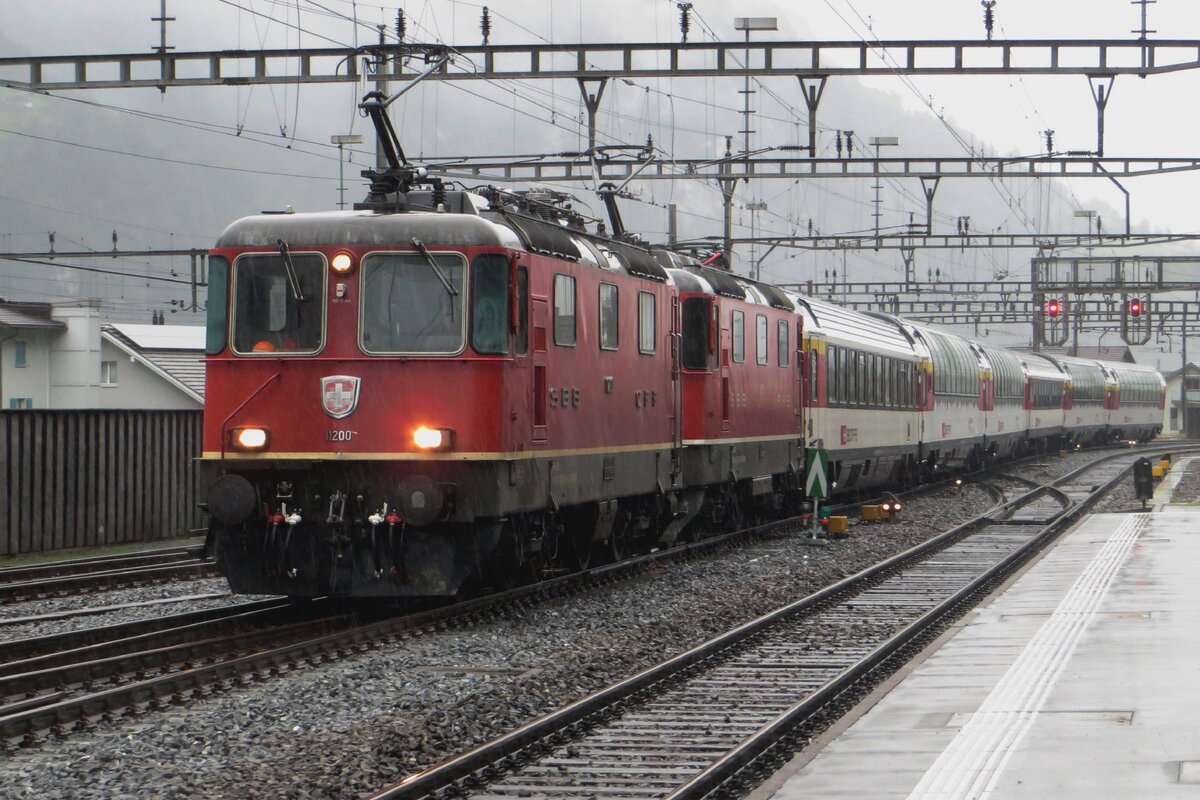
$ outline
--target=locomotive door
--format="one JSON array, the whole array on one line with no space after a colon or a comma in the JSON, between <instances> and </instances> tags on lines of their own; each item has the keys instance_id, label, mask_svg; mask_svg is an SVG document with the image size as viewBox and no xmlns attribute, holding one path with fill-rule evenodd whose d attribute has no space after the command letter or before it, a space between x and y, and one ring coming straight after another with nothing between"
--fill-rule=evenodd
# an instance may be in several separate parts
<instances>
[{"instance_id":1,"label":"locomotive door","mask_svg":"<svg viewBox=\"0 0 1200 800\"><path fill-rule=\"evenodd\" d=\"M548 338L547 325L548 315L548 298L544 296L532 296L532 340L531 357L533 366L532 437L534 443L545 443L548 437L547 408L549 383L547 374L548 358L547 348Z\"/></svg>"},{"instance_id":2,"label":"locomotive door","mask_svg":"<svg viewBox=\"0 0 1200 800\"><path fill-rule=\"evenodd\" d=\"M730 414L731 396L731 378L730 359L732 332L732 321L730 329L723 327L718 303L713 302L713 324L717 332L719 353L719 365L721 416L721 432L731 432L731 418Z\"/></svg>"},{"instance_id":3,"label":"locomotive door","mask_svg":"<svg viewBox=\"0 0 1200 800\"><path fill-rule=\"evenodd\" d=\"M806 410L810 409L817 395L818 377L817 359L805 351L803 344L803 323L798 318L795 330L795 346L792 353L795 363L795 413L797 428L803 435ZM815 354L815 350L810 351Z\"/></svg>"},{"instance_id":4,"label":"locomotive door","mask_svg":"<svg viewBox=\"0 0 1200 800\"><path fill-rule=\"evenodd\" d=\"M672 457L671 470L673 483L678 484L682 468L682 361L681 306L678 295L671 294L670 326L671 388L671 402L670 431L672 446Z\"/></svg>"}]
</instances>

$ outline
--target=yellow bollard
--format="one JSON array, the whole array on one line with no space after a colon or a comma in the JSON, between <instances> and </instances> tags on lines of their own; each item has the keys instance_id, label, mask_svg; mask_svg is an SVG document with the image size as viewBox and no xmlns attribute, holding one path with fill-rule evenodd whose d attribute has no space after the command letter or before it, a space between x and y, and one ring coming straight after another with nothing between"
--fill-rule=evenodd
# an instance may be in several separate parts
<instances>
[{"instance_id":1,"label":"yellow bollard","mask_svg":"<svg viewBox=\"0 0 1200 800\"><path fill-rule=\"evenodd\" d=\"M829 516L827 523L827 532L832 535L839 534L845 534L848 529L848 518L845 516Z\"/></svg>"},{"instance_id":2,"label":"yellow bollard","mask_svg":"<svg viewBox=\"0 0 1200 800\"><path fill-rule=\"evenodd\" d=\"M1167 459L1163 459L1158 462L1164 473L1169 472L1171 467L1171 461Z\"/></svg>"},{"instance_id":3,"label":"yellow bollard","mask_svg":"<svg viewBox=\"0 0 1200 800\"><path fill-rule=\"evenodd\" d=\"M1155 464L1152 468L1152 476L1155 480L1160 479L1164 476L1164 471L1162 467Z\"/></svg>"},{"instance_id":4,"label":"yellow bollard","mask_svg":"<svg viewBox=\"0 0 1200 800\"><path fill-rule=\"evenodd\" d=\"M864 521L870 521L877 522L886 519L880 505L873 504L862 506L861 513L861 519Z\"/></svg>"}]
</instances>

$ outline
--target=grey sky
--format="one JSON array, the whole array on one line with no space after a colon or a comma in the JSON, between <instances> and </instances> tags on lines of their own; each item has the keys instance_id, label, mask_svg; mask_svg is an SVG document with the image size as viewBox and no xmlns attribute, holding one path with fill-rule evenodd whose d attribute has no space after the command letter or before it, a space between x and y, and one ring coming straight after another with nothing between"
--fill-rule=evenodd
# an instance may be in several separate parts
<instances>
[{"instance_id":1,"label":"grey sky","mask_svg":"<svg viewBox=\"0 0 1200 800\"><path fill-rule=\"evenodd\" d=\"M272 176L158 164L179 190L140 205L126 193L106 199L111 217L120 220L127 209L145 227L174 232L193 246L215 237L224 221L266 207L328 208L335 200L336 162L327 143L331 133L369 132L353 111L361 86L282 88L115 91L67 95L247 130L239 139L88 109L44 98L33 111L16 93L0 89L0 119L14 125L44 125L43 115L73 115L77 129L59 139L135 148L137 153L277 173ZM820 115L822 151L832 155L833 129L853 128L858 136L901 134L897 155L943 156L963 153L925 103L927 99L971 145L1011 155L1040 152L1043 128L1055 129L1057 149L1090 149L1094 144L1095 113L1085 78L913 78L914 89L893 78L831 80ZM410 154L504 153L579 147L579 101L574 84L538 82L520 85L426 84L397 105L396 120ZM413 39L478 44L479 3L439 0L398 2L300 1L299 24L310 33L296 34L296 4L255 0L170 0L169 42L180 50L295 46L353 42L354 25L321 12L320 6L373 23L394 21L396 5L404 5ZM734 41L733 15L778 16L780 31L766 38L828 39L983 38L982 9L977 0L806 0L794 2L696 0L692 40L715 34ZM658 146L679 156L713 155L740 125L740 82L659 79L632 86L614 81L606 97L599 127L606 141L640 142L652 134ZM156 43L158 0L41 0L33 4L0 1L0 37L31 54L144 52ZM977 230L1083 230L1072 210L1100 208L1109 231L1120 227L1121 196L1108 182L1077 180L1070 183L950 181L939 190L937 226L952 231L954 215L970 215ZM494 43L534 41L676 41L678 12L669 0L492 0ZM1107 114L1108 156L1196 155L1191 97L1200 83L1200 71L1146 79L1118 78ZM757 220L757 231L803 230L810 219L824 233L868 228L871 221L869 181L796 184L780 181L740 186L738 202L766 200L772 210ZM1128 38L1138 23L1138 9L1126 0L998 0L996 38ZM711 186L647 184L627 216L653 234L665 230L665 203L681 204L685 236L719 233L719 196ZM1130 179L1135 230L1193 230L1196 176ZM113 191L131 158L26 140L24 151L51 164L79 163L89 197ZM768 79L757 98L759 143L784 144L797 142L800 116L786 106L800 104L794 79ZM1161 0L1148 8L1154 39L1200 37L1200 5L1190 0ZM77 218L36 209L36 204L78 212L60 190L46 197L32 181L25 185L22 236L32 229L70 229ZM1010 254L930 254L924 264L981 279L1021 266ZM776 253L764 266L764 276L776 280L819 278L832 260ZM921 209L916 181L895 182L884 189L885 224L900 225ZM899 256L867 254L851 262L855 277L896 277ZM749 216L739 209L735 234L749 235ZM346 170L351 179L370 158L365 151ZM582 186L575 191L599 213L600 207ZM93 228L106 231L109 223L92 220ZM359 27L360 43L372 35ZM0 149L13 139L0 134ZM245 9L276 17L272 22Z\"/></svg>"}]
</instances>

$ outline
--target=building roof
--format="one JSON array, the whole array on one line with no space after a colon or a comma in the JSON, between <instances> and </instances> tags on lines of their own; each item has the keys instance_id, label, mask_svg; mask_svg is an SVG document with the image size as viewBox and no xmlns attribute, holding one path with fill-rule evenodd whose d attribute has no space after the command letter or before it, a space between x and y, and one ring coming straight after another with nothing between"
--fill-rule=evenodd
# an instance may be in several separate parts
<instances>
[{"instance_id":1,"label":"building roof","mask_svg":"<svg viewBox=\"0 0 1200 800\"><path fill-rule=\"evenodd\" d=\"M205 328L201 326L181 326L114 323L102 325L102 336L201 404L204 402L205 376L204 354L205 348Z\"/></svg>"},{"instance_id":2,"label":"building roof","mask_svg":"<svg viewBox=\"0 0 1200 800\"><path fill-rule=\"evenodd\" d=\"M66 328L66 323L51 318L52 305L48 303L14 302L0 300L0 327L30 329L43 329L62 330Z\"/></svg>"},{"instance_id":3,"label":"building roof","mask_svg":"<svg viewBox=\"0 0 1200 800\"><path fill-rule=\"evenodd\" d=\"M1186 368L1188 375L1194 375L1200 372L1200 367L1194 362L1189 361L1186 366ZM1184 371L1185 368L1180 368L1168 373L1164 374L1164 378L1168 381L1180 376Z\"/></svg>"}]
</instances>

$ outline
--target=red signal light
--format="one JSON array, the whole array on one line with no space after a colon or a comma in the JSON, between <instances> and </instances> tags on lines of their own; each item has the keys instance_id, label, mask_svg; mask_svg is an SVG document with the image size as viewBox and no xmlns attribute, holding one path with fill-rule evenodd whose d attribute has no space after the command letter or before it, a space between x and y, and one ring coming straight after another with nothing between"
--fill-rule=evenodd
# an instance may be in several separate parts
<instances>
[{"instance_id":1,"label":"red signal light","mask_svg":"<svg viewBox=\"0 0 1200 800\"><path fill-rule=\"evenodd\" d=\"M1058 318L1061 311L1061 304L1059 300L1055 299L1047 300L1046 311L1050 318Z\"/></svg>"},{"instance_id":2,"label":"red signal light","mask_svg":"<svg viewBox=\"0 0 1200 800\"><path fill-rule=\"evenodd\" d=\"M1129 299L1128 306L1129 315L1133 317L1138 317L1142 314L1143 308L1143 304L1140 298Z\"/></svg>"}]
</instances>

